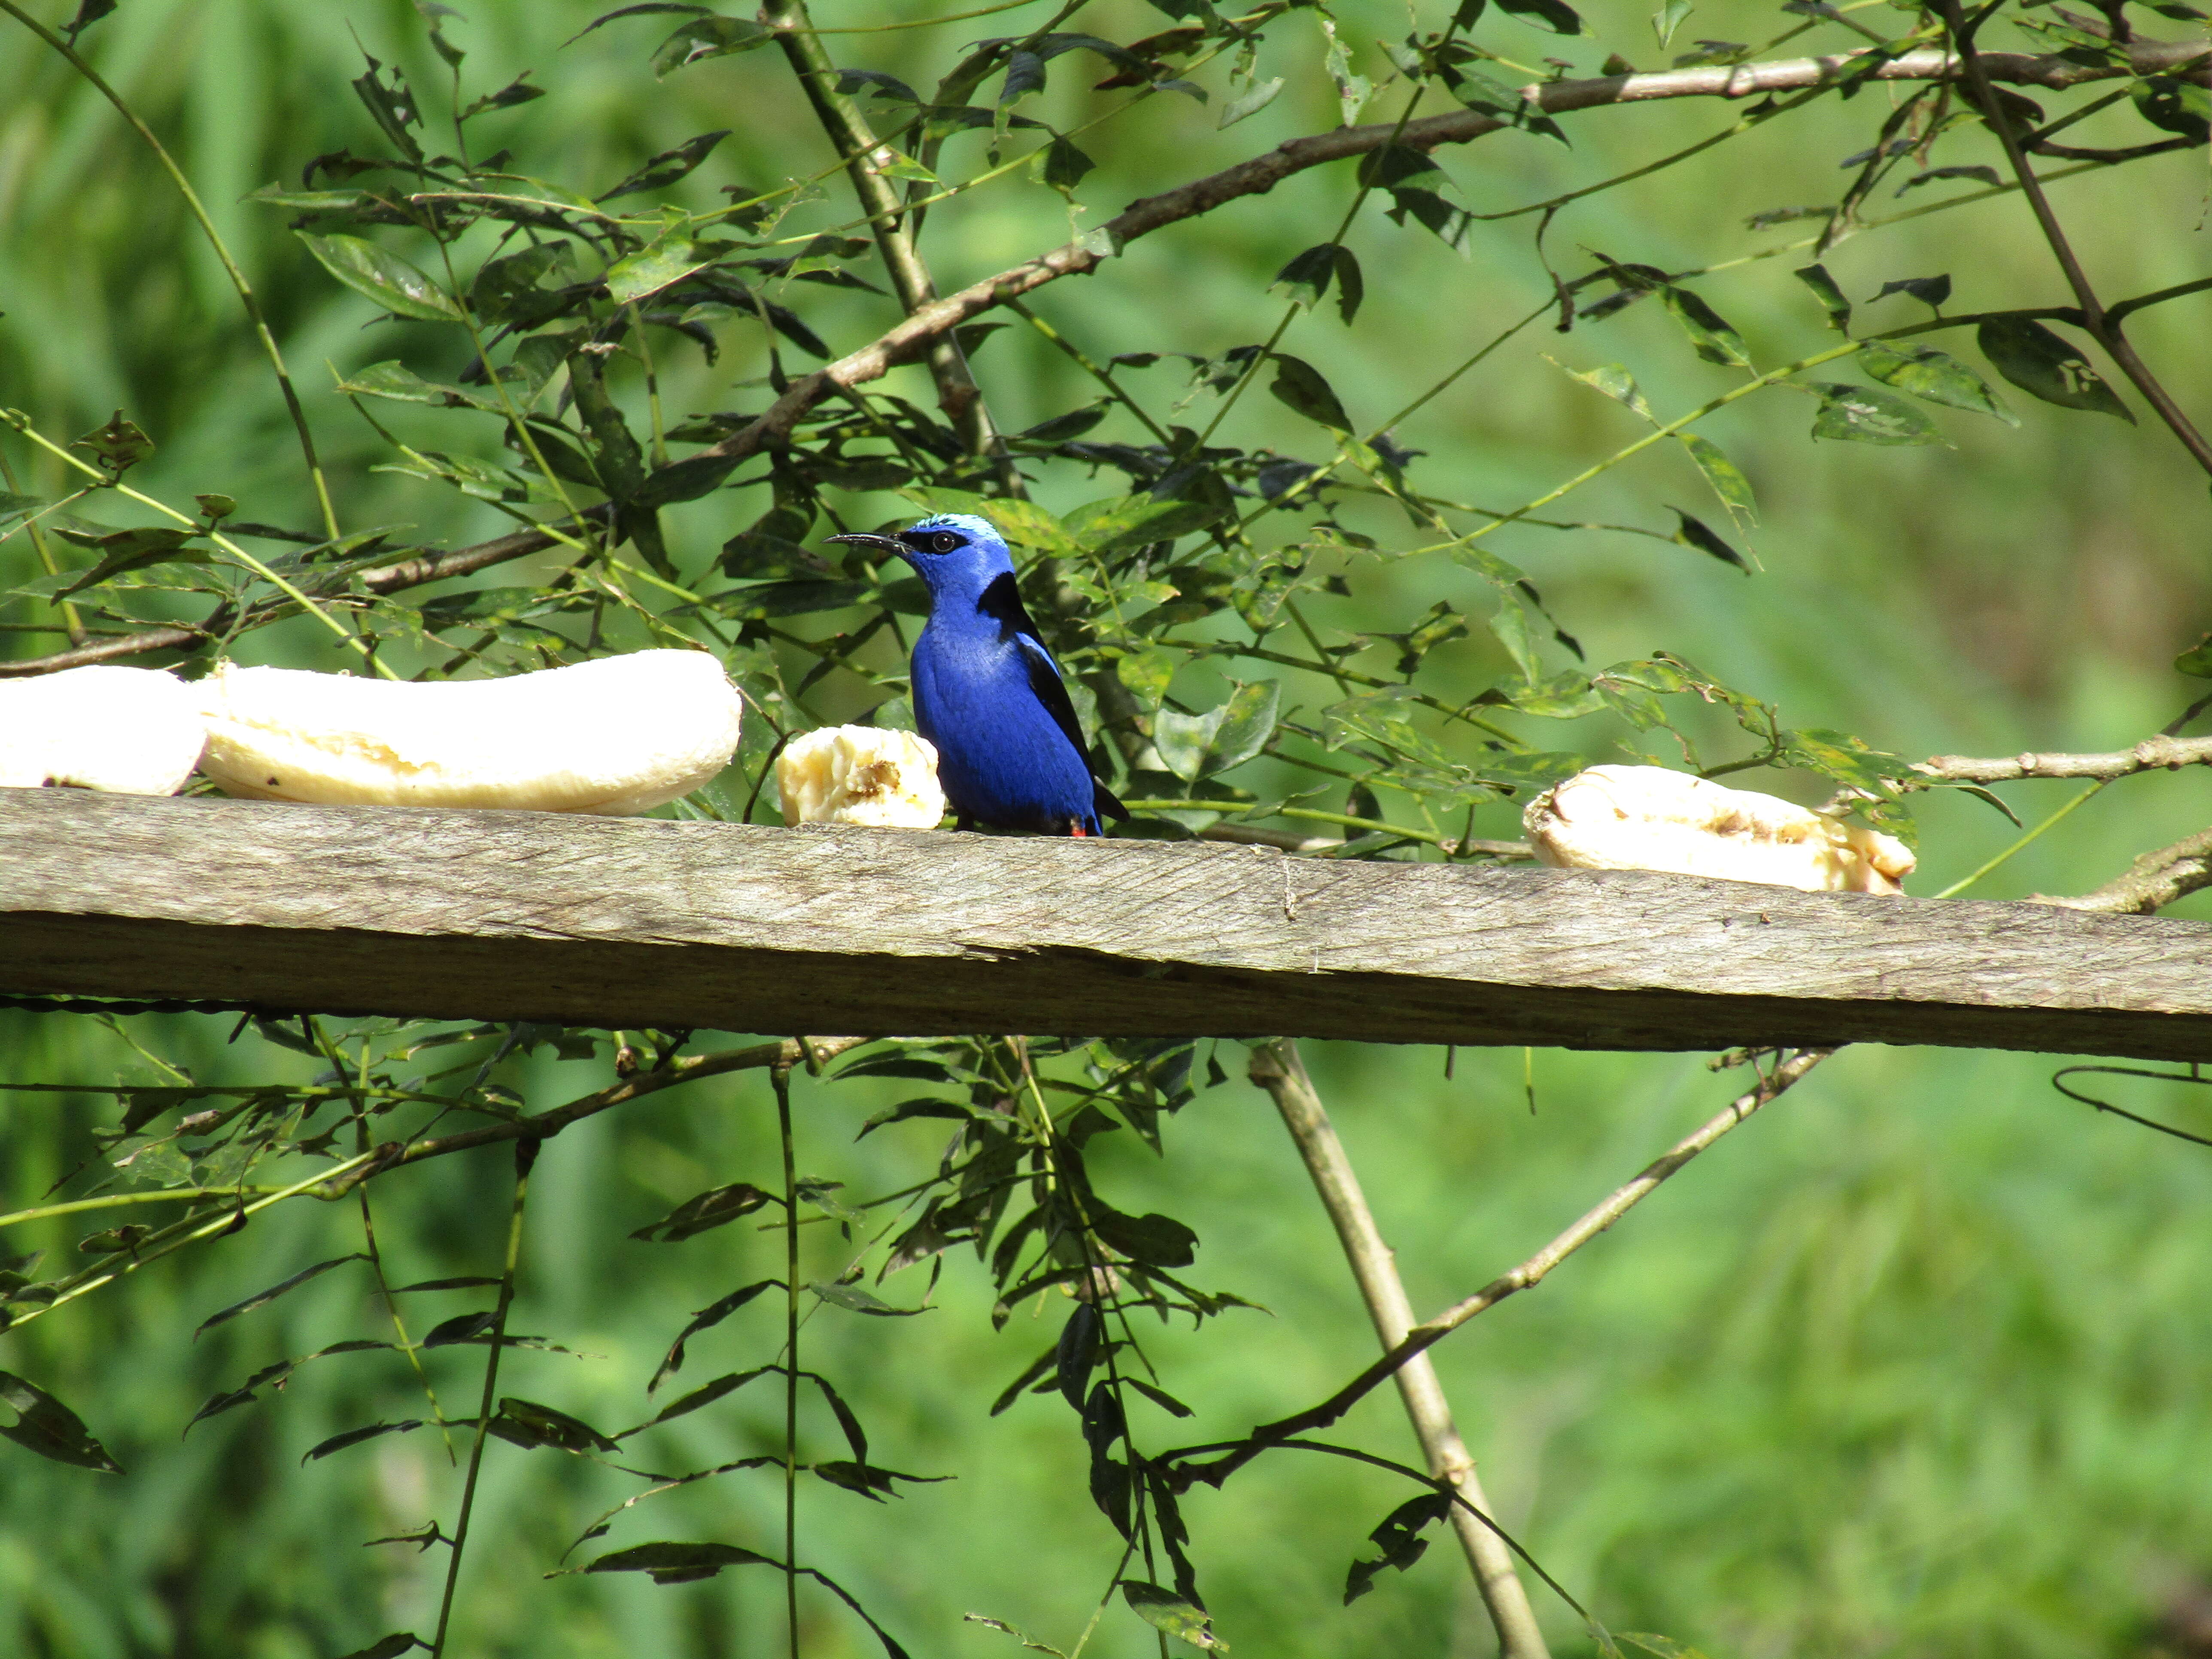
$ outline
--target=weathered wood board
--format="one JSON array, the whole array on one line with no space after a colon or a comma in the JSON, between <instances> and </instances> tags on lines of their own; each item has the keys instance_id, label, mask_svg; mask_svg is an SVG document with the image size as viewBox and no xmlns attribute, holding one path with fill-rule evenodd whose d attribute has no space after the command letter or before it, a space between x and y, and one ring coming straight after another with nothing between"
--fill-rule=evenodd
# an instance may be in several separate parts
<instances>
[{"instance_id":1,"label":"weathered wood board","mask_svg":"<svg viewBox=\"0 0 2212 1659\"><path fill-rule=\"evenodd\" d=\"M276 1010L852 1034L1291 1035L1376 1041L1649 1049L1875 1041L2175 1059L2212 1058L2212 925L2033 906L1831 895L1656 874L1328 861L1242 847L740 826L507 812L338 807L0 789L0 991L242 1001Z\"/></svg>"}]
</instances>

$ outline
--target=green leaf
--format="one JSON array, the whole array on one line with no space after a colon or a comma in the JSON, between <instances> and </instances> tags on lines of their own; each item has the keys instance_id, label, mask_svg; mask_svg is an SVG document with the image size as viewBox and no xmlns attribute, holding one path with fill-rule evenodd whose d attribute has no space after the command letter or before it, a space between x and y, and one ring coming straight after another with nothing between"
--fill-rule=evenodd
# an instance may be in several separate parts
<instances>
[{"instance_id":1,"label":"green leaf","mask_svg":"<svg viewBox=\"0 0 2212 1659\"><path fill-rule=\"evenodd\" d=\"M123 1474L121 1468L90 1433L82 1420L64 1403L34 1384L9 1372L0 1371L0 1405L18 1414L13 1425L0 1425L0 1436L50 1460L105 1473Z\"/></svg>"},{"instance_id":2,"label":"green leaf","mask_svg":"<svg viewBox=\"0 0 2212 1659\"><path fill-rule=\"evenodd\" d=\"M195 495L195 501L201 509L203 515L211 521L217 521L233 515L236 510L235 498L219 493L203 493Z\"/></svg>"},{"instance_id":3,"label":"green leaf","mask_svg":"<svg viewBox=\"0 0 2212 1659\"><path fill-rule=\"evenodd\" d=\"M2175 670L2183 674L2200 678L2212 678L2212 633L2209 633L2197 646L2178 655L2173 661Z\"/></svg>"},{"instance_id":4,"label":"green leaf","mask_svg":"<svg viewBox=\"0 0 2212 1659\"><path fill-rule=\"evenodd\" d=\"M531 71L526 70L513 81L495 92L473 99L460 112L459 119L464 122L484 112L516 106L546 95L546 89L528 83L527 78Z\"/></svg>"},{"instance_id":5,"label":"green leaf","mask_svg":"<svg viewBox=\"0 0 2212 1659\"><path fill-rule=\"evenodd\" d=\"M1173 540L1212 523L1224 515L1221 507L1212 503L1131 495L1089 503L1073 509L1060 520L1063 532L1078 546L1104 553ZM990 503L994 512L1003 504Z\"/></svg>"},{"instance_id":6,"label":"green leaf","mask_svg":"<svg viewBox=\"0 0 2212 1659\"><path fill-rule=\"evenodd\" d=\"M1757 523L1756 501L1749 480L1734 461L1710 441L1692 433L1678 434L1685 447L1740 530L1749 529Z\"/></svg>"},{"instance_id":7,"label":"green leaf","mask_svg":"<svg viewBox=\"0 0 2212 1659\"><path fill-rule=\"evenodd\" d=\"M1199 715L1186 715L1163 706L1154 719L1153 740L1163 761L1175 775L1188 782L1233 768L1258 756L1272 736L1277 721L1280 693L1280 682L1272 680L1241 686L1221 704Z\"/></svg>"},{"instance_id":8,"label":"green leaf","mask_svg":"<svg viewBox=\"0 0 2212 1659\"><path fill-rule=\"evenodd\" d=\"M395 1632L387 1635L368 1647L343 1656L343 1659L393 1659L416 1648L430 1650L432 1644L422 1641L410 1632Z\"/></svg>"},{"instance_id":9,"label":"green leaf","mask_svg":"<svg viewBox=\"0 0 2212 1659\"><path fill-rule=\"evenodd\" d=\"M381 78L382 64L369 56L366 74L349 83L386 137L410 162L420 163L423 158L420 146L408 129L421 125L420 109L401 71L394 67L388 87Z\"/></svg>"},{"instance_id":10,"label":"green leaf","mask_svg":"<svg viewBox=\"0 0 2212 1659\"><path fill-rule=\"evenodd\" d=\"M663 78L678 70L705 59L750 52L773 40L775 32L755 21L710 15L678 27L657 47L649 60L656 78Z\"/></svg>"},{"instance_id":11,"label":"green leaf","mask_svg":"<svg viewBox=\"0 0 2212 1659\"><path fill-rule=\"evenodd\" d=\"M1126 1580L1121 1584L1125 1601L1141 1619L1162 1632L1199 1648L1227 1653L1230 1648L1213 1633L1210 1623L1210 1615L1185 1598L1159 1586L1141 1581Z\"/></svg>"},{"instance_id":12,"label":"green leaf","mask_svg":"<svg viewBox=\"0 0 2212 1659\"><path fill-rule=\"evenodd\" d=\"M1243 94L1224 105L1218 122L1218 130L1224 130L1266 107L1279 94L1286 81L1279 76L1255 82Z\"/></svg>"},{"instance_id":13,"label":"green leaf","mask_svg":"<svg viewBox=\"0 0 2212 1659\"><path fill-rule=\"evenodd\" d=\"M2203 144L2212 132L2212 93L2195 82L2163 76L2154 76L2135 82L2129 90L2140 116L2154 127ZM2200 58L2197 72L2203 72Z\"/></svg>"},{"instance_id":14,"label":"green leaf","mask_svg":"<svg viewBox=\"0 0 2212 1659\"><path fill-rule=\"evenodd\" d=\"M1059 1389L1073 1410L1082 1412L1090 1374L1098 1358L1102 1321L1093 1303L1079 1301L1063 1327L1054 1348L1054 1370Z\"/></svg>"},{"instance_id":15,"label":"green leaf","mask_svg":"<svg viewBox=\"0 0 2212 1659\"><path fill-rule=\"evenodd\" d=\"M209 1329L259 1308L324 1273L350 1261L370 1260L364 1253L353 1253L313 1264L279 1283L222 1310L203 1321L193 1331L193 1340Z\"/></svg>"},{"instance_id":16,"label":"green leaf","mask_svg":"<svg viewBox=\"0 0 2212 1659\"><path fill-rule=\"evenodd\" d=\"M446 291L418 268L366 239L345 234L314 235L301 233L299 237L316 259L337 280L398 316L418 320L461 321L460 310Z\"/></svg>"},{"instance_id":17,"label":"green leaf","mask_svg":"<svg viewBox=\"0 0 2212 1659\"><path fill-rule=\"evenodd\" d=\"M1660 10L1652 14L1650 21L1659 48L1663 51L1668 46L1674 33L1692 11L1692 0L1668 0Z\"/></svg>"},{"instance_id":18,"label":"green leaf","mask_svg":"<svg viewBox=\"0 0 2212 1659\"><path fill-rule=\"evenodd\" d=\"M2020 420L1997 398L1984 380L1958 359L1931 347L1907 345L1897 349L1881 342L1869 341L1862 349L1857 360L1869 374L1880 381L1937 404L1989 414L2016 428Z\"/></svg>"},{"instance_id":19,"label":"green leaf","mask_svg":"<svg viewBox=\"0 0 2212 1659\"><path fill-rule=\"evenodd\" d=\"M631 1231L629 1237L650 1242L677 1243L749 1215L775 1200L774 1195L750 1183L736 1183L711 1188L686 1200L661 1220Z\"/></svg>"},{"instance_id":20,"label":"green leaf","mask_svg":"<svg viewBox=\"0 0 2212 1659\"><path fill-rule=\"evenodd\" d=\"M1303 360L1276 352L1277 374L1269 388L1273 397L1302 416L1340 434L1349 434L1352 423L1337 397L1322 374Z\"/></svg>"},{"instance_id":21,"label":"green leaf","mask_svg":"<svg viewBox=\"0 0 2212 1659\"><path fill-rule=\"evenodd\" d=\"M1741 555L1699 520L1679 508L1670 507L1678 516L1679 526L1674 538L1677 542L1708 554L1750 574L1752 569Z\"/></svg>"},{"instance_id":22,"label":"green leaf","mask_svg":"<svg viewBox=\"0 0 2212 1659\"><path fill-rule=\"evenodd\" d=\"M1796 270L1794 274L1810 289L1826 311L1832 328L1848 336L1852 307L1824 265L1817 264Z\"/></svg>"},{"instance_id":23,"label":"green leaf","mask_svg":"<svg viewBox=\"0 0 2212 1659\"><path fill-rule=\"evenodd\" d=\"M1927 277L1900 279L1887 282L1872 299L1878 301L1898 292L1905 293L1937 310L1949 299L1953 285L1951 277L1946 273Z\"/></svg>"},{"instance_id":24,"label":"green leaf","mask_svg":"<svg viewBox=\"0 0 2212 1659\"><path fill-rule=\"evenodd\" d=\"M1072 191L1097 165L1093 159L1065 137L1056 136L1042 155L1040 176L1045 184L1061 191Z\"/></svg>"},{"instance_id":25,"label":"green leaf","mask_svg":"<svg viewBox=\"0 0 2212 1659\"><path fill-rule=\"evenodd\" d=\"M1338 301L1340 320L1348 326L1352 322L1364 298L1364 276L1357 258L1349 248L1337 246L1334 257L1338 286Z\"/></svg>"},{"instance_id":26,"label":"green leaf","mask_svg":"<svg viewBox=\"0 0 2212 1659\"><path fill-rule=\"evenodd\" d=\"M1499 9L1514 15L1542 21L1555 33L1565 35L1583 33L1582 20L1577 12L1560 0L1495 0Z\"/></svg>"},{"instance_id":27,"label":"green leaf","mask_svg":"<svg viewBox=\"0 0 2212 1659\"><path fill-rule=\"evenodd\" d=\"M424 1425L419 1419L397 1422L380 1422L330 1437L319 1443L303 1455L301 1462L316 1461L356 1444L389 1434L410 1432Z\"/></svg>"},{"instance_id":28,"label":"green leaf","mask_svg":"<svg viewBox=\"0 0 2212 1659\"><path fill-rule=\"evenodd\" d=\"M1936 444L1945 441L1933 421L1906 399L1884 390L1840 383L1816 382L1810 386L1821 400L1811 432L1812 437L1856 441L1879 445L1902 446Z\"/></svg>"},{"instance_id":29,"label":"green leaf","mask_svg":"<svg viewBox=\"0 0 2212 1659\"><path fill-rule=\"evenodd\" d=\"M805 1287L824 1302L852 1311L878 1316L910 1316L931 1310L925 1307L900 1307L890 1304L855 1285L830 1283L810 1283Z\"/></svg>"},{"instance_id":30,"label":"green leaf","mask_svg":"<svg viewBox=\"0 0 2212 1659\"><path fill-rule=\"evenodd\" d=\"M1630 409L1648 422L1657 424L1656 419L1632 374L1622 365L1616 363L1601 365L1588 371L1573 371L1547 355L1547 358L1572 379L1589 386Z\"/></svg>"},{"instance_id":31,"label":"green leaf","mask_svg":"<svg viewBox=\"0 0 2212 1659\"><path fill-rule=\"evenodd\" d=\"M1270 291L1281 293L1301 308L1312 308L1325 295L1335 275L1338 245L1328 243L1309 247L1297 255L1279 271L1270 285Z\"/></svg>"},{"instance_id":32,"label":"green leaf","mask_svg":"<svg viewBox=\"0 0 2212 1659\"><path fill-rule=\"evenodd\" d=\"M1977 343L1983 353L2006 380L2042 400L2066 408L2112 415L2133 423L2133 414L2090 366L2085 356L2065 339L2032 318L2002 314L1985 320L1978 326Z\"/></svg>"},{"instance_id":33,"label":"green leaf","mask_svg":"<svg viewBox=\"0 0 2212 1659\"><path fill-rule=\"evenodd\" d=\"M1541 676L1541 665L1534 634L1526 607L1516 599L1508 595L1488 623L1489 629L1504 647L1526 681L1534 684Z\"/></svg>"},{"instance_id":34,"label":"green leaf","mask_svg":"<svg viewBox=\"0 0 2212 1659\"><path fill-rule=\"evenodd\" d=\"M1455 1501L1448 1492L1431 1492L1406 1502L1392 1511L1371 1533L1369 1539L1382 1551L1379 1560L1354 1560L1348 1573L1343 1600L1348 1605L1372 1589L1375 1577L1383 1570L1408 1571L1425 1553L1429 1540L1419 1535L1424 1529L1448 1516Z\"/></svg>"},{"instance_id":35,"label":"green leaf","mask_svg":"<svg viewBox=\"0 0 2212 1659\"><path fill-rule=\"evenodd\" d=\"M726 1566L754 1564L775 1566L780 1564L755 1552L720 1543L653 1542L636 1546L599 1557L579 1571L585 1572L646 1571L656 1584L687 1583L714 1577Z\"/></svg>"},{"instance_id":36,"label":"green leaf","mask_svg":"<svg viewBox=\"0 0 2212 1659\"><path fill-rule=\"evenodd\" d=\"M1729 367L1750 367L1747 349L1741 334L1700 296L1691 291L1669 284L1662 290L1662 301L1690 339L1698 356L1706 361Z\"/></svg>"},{"instance_id":37,"label":"green leaf","mask_svg":"<svg viewBox=\"0 0 2212 1659\"><path fill-rule=\"evenodd\" d=\"M621 306L662 290L713 262L715 251L695 241L683 227L670 227L645 248L619 260L607 269L605 278L611 301Z\"/></svg>"},{"instance_id":38,"label":"green leaf","mask_svg":"<svg viewBox=\"0 0 2212 1659\"><path fill-rule=\"evenodd\" d=\"M76 575L52 596L58 601L131 569L161 562L208 562L214 556L205 548L180 551L199 532L162 526L121 530L88 538L77 532L58 525L57 531L64 539L100 549L104 555L94 567Z\"/></svg>"},{"instance_id":39,"label":"green leaf","mask_svg":"<svg viewBox=\"0 0 2212 1659\"><path fill-rule=\"evenodd\" d=\"M611 1452L617 1449L615 1441L579 1419L549 1407L517 1397L502 1397L492 1431L511 1443L526 1446L549 1446L576 1452L590 1451Z\"/></svg>"},{"instance_id":40,"label":"green leaf","mask_svg":"<svg viewBox=\"0 0 2212 1659\"><path fill-rule=\"evenodd\" d=\"M1196 1234L1188 1225L1164 1214L1153 1213L1134 1218L1102 1206L1093 1220L1093 1229L1103 1241L1133 1261L1149 1267L1173 1268L1191 1265L1199 1241Z\"/></svg>"}]
</instances>

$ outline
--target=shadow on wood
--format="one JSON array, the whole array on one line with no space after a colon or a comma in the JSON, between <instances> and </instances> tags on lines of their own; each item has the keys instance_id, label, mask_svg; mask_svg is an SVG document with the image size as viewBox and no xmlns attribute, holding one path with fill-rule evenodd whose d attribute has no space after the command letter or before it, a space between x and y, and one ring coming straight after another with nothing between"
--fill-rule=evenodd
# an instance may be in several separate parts
<instances>
[{"instance_id":1,"label":"shadow on wood","mask_svg":"<svg viewBox=\"0 0 2212 1659\"><path fill-rule=\"evenodd\" d=\"M300 805L0 789L0 990L234 1001L265 1009L777 1032L1260 1036L1632 1049L1879 1042L2173 1059L2212 1058L2212 925L2033 906L1827 895L1685 877L1292 859L1268 848L608 819L531 813Z\"/></svg>"}]
</instances>

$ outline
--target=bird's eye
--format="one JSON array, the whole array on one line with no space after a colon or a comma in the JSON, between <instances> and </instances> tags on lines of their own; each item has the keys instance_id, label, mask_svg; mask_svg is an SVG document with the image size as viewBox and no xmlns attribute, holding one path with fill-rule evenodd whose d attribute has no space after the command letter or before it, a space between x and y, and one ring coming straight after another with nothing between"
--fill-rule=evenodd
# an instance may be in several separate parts
<instances>
[{"instance_id":1,"label":"bird's eye","mask_svg":"<svg viewBox=\"0 0 2212 1659\"><path fill-rule=\"evenodd\" d=\"M961 538L957 535L947 532L939 532L931 537L929 544L932 550L940 554L951 552L961 545Z\"/></svg>"}]
</instances>

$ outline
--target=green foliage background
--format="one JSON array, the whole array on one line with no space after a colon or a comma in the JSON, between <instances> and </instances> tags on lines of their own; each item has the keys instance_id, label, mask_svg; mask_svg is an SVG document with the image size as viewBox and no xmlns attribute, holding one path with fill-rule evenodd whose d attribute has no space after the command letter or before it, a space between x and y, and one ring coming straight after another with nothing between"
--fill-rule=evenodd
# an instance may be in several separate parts
<instances>
[{"instance_id":1,"label":"green foliage background","mask_svg":"<svg viewBox=\"0 0 2212 1659\"><path fill-rule=\"evenodd\" d=\"M2049 1085L2054 1061L1870 1048L1844 1054L1706 1158L1539 1294L1516 1300L1437 1351L1500 1514L1610 1626L1662 1632L1715 1654L2136 1655L2163 1609L2212 1571L2203 1217L2212 1167L2200 1152L2094 1116ZM1515 529L1496 538L1600 665L1664 647L1778 702L1793 724L1833 727L1903 755L2120 746L2168 720L2192 693L2166 665L2208 622L2204 482L2163 433L2009 397L2020 428L1942 411L1953 448L1812 443L1811 409L1782 393L1726 410L1700 428L1743 465L1759 489L1763 574L1644 538ZM416 1413L421 1395L398 1362L311 1367L280 1395L178 1434L201 1401L283 1355L368 1333L380 1316L349 1269L191 1342L207 1314L354 1241L351 1207L287 1206L257 1223L254 1250L188 1255L0 1341L0 1359L79 1408L129 1473L97 1477L0 1447L0 1648L42 1656L341 1654L389 1629L424 1628L441 1558L362 1541L451 1513L459 1480L426 1431L300 1467L301 1455L340 1430ZM61 436L125 409L158 441L132 479L175 501L201 489L238 496L242 517L313 520L282 407L219 270L138 141L59 60L18 31L0 54L0 398ZM988 1402L1051 1335L1025 1309L994 1336L981 1274L950 1257L935 1312L809 1325L810 1352L847 1389L891 1467L957 1475L880 1508L824 1486L803 1491L807 1547L918 1654L1013 1651L1006 1638L959 1621L987 1613L1064 1645L1112 1567L1114 1540L1084 1486L1085 1460L1062 1405L1027 1397L995 1419ZM306 396L348 526L407 522L450 545L497 533L504 520L416 480L367 470L389 452L325 387L394 356L447 375L450 341L412 324L362 327L369 308L309 259L282 215L240 200L313 155L374 142L343 87L365 48L432 95L441 71L411 6L131 0L86 37L88 51L174 150L255 283ZM1718 1103L1735 1079L1696 1059L1335 1048L1316 1067L1421 1309L1463 1293L1522 1257ZM641 1416L643 1380L684 1314L776 1267L781 1242L749 1223L675 1247L624 1237L702 1186L769 1182L774 1109L757 1075L592 1120L547 1147L534 1192L517 1322L594 1356L512 1355L515 1390L600 1424ZM1344 1267L1266 1102L1222 1044L1229 1079L1167 1124L1158 1160L1126 1133L1093 1150L1115 1200L1189 1221L1205 1280L1267 1305L1153 1340L1204 1438L1319 1397L1372 1350ZM657 83L645 69L664 19L613 26L564 52L582 5L475 5L456 23L477 91L530 68L551 96L483 118L532 171L608 184L698 131L735 128L714 162L672 195L708 205L830 158L772 53L706 64ZM1385 1476L1280 1455L1188 1502L1216 1626L1248 1653L1489 1651L1461 1562L1443 1548L1348 1609L1337 1606L1345 1564L1401 1493ZM632 1489L605 1470L495 1445L465 1586L457 1651L720 1655L766 1649L781 1587L769 1575L660 1589L615 1577L539 1579L584 1522ZM1398 436L1437 495L1510 507L1635 434L1632 417L1555 369L1628 362L1662 412L1727 383L1653 305L1535 343L1534 333L1429 404ZM1279 302L1267 286L1286 258L1327 235L1349 198L1348 167L1321 169L1137 244L1098 275L1035 302L1092 352L1210 355L1265 335ZM1315 312L1284 341L1322 369L1358 421L1379 419L1539 301L1530 220L1476 227L1467 258L1369 209L1352 240L1367 270L1366 307L1350 330ZM1545 246L1663 265L1711 264L1792 238L1802 227L1746 233L1761 209L1831 200L1877 118L1863 100L1755 133L1561 215ZM1213 103L1158 96L1089 148L1091 223L1127 201L1333 124L1311 19L1274 28L1261 72L1287 77L1270 107L1223 133ZM1946 270L1977 309L2059 302L2057 272L2015 198L1913 220L1842 243L1828 265L1855 301L1889 280ZM2201 151L2054 187L2108 296L2192 280L2204 269ZM1469 204L1488 210L1555 193L1690 143L1726 123L1705 100L1595 111L1571 122L1571 149L1515 132L1440 154ZM2133 781L2093 802L1976 890L1979 896L2081 890L2206 821L2201 772ZM499 1154L446 1161L379 1188L393 1271L413 1279L496 1271L508 1164ZM852 1133L897 1085L799 1085L802 1165L872 1194L912 1179L942 1126L893 1126L855 1146ZM927 245L944 289L1066 239L1067 212L1042 187L1012 180L939 209ZM38 1201L112 1107L93 1096L0 1094L0 1206ZM1826 344L1796 259L1765 260L1707 282L1703 291L1770 362ZM91 1021L0 1014L0 1077L109 1083L143 1063ZM1018 326L993 337L975 368L1006 428L1084 403L1086 380ZM1411 562L1363 579L1357 597L1315 602L1331 631L1405 627L1437 598L1486 612L1489 593L1467 572ZM305 1079L313 1066L214 1018L130 1023L202 1080ZM659 1500L664 1511L617 1540L685 1536L761 1542L777 1520L769 1488L718 1482ZM659 350L668 408L759 405L756 338ZM1570 500L1574 519L1664 525L1702 487L1679 456L1617 471ZM1595 39L1560 40L1496 19L1484 38L1509 56L1660 63L1640 3L1593 3ZM1978 866L2014 832L1963 798L1922 797L1922 892ZM2143 313L2132 330L2186 408L2210 409L2203 296ZM1027 13L834 43L836 56L919 80ZM781 1431L767 1401L686 1420L680 1451L696 1464L764 1450ZM757 508L686 503L668 519L678 571L696 571ZM811 290L808 319L843 350L889 325L887 302ZM502 1078L536 1105L588 1091L605 1074L584 1061L510 1060ZM300 622L253 635L245 658L336 670L346 659ZM1747 3L1699 6L1685 33L1764 40L1789 21ZM1470 696L1506 669L1480 631L1438 649L1439 673ZM501 459L460 413L400 409L395 430ZM1376 1395L1344 1426L1349 1443L1406 1456L1394 1401ZM1075 25L1122 41L1166 25L1135 0L1100 0ZM1338 9L1367 73L1385 73L1373 41L1403 33L1395 9ZM1238 443L1292 443L1289 417L1254 395L1223 426ZM1106 106L1073 72L1033 106L1056 125ZM807 1630L808 1652L873 1652L826 1601ZM1117 1607L1088 1650L1149 1651L1152 1634ZM2188 1091L2146 1086L2130 1103L2203 1128ZM472 1399L477 1358L428 1355L442 1392ZM1050 476L1039 494L1056 511L1113 487ZM9 1248L70 1252L81 1229L15 1230ZM901 21L893 8L824 5L817 21ZM1176 683L1204 708L1226 687L1201 664ZM819 713L856 714L874 699L826 681ZM2136 142L2124 105L2078 142ZM9 583L37 574L20 537L0 546ZM850 504L862 525L908 510L895 496ZM1511 833L1510 803L1484 808L1476 834ZM27 489L63 483L19 445ZM1865 308L1891 326L1918 314L1907 297ZM740 1364L742 1326L700 1340ZM1555 1604L1547 1622L1567 1651L1583 1638ZM1358 502L1344 519L1382 534L1392 521ZM2008 791L2034 813L2063 785ZM0 634L0 652L31 654L38 636Z\"/></svg>"}]
</instances>

